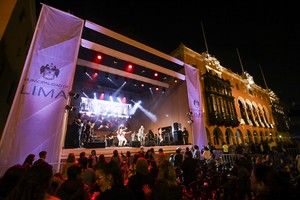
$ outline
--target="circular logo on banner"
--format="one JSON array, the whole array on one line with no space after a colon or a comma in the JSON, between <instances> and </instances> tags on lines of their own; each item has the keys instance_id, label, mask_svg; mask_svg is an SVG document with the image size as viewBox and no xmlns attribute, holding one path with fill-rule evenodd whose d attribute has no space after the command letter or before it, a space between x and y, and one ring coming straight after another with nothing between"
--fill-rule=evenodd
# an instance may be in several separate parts
<instances>
[{"instance_id":1,"label":"circular logo on banner","mask_svg":"<svg viewBox=\"0 0 300 200\"><path fill-rule=\"evenodd\" d=\"M60 70L59 72L59 68L58 70L55 65L54 66L52 62L49 66L49 64L46 64L44 67L44 65L40 67L40 75L41 73L43 78L48 80L52 80L56 77L58 77Z\"/></svg>"},{"instance_id":2,"label":"circular logo on banner","mask_svg":"<svg viewBox=\"0 0 300 200\"><path fill-rule=\"evenodd\" d=\"M198 100L194 100L193 103L195 108L199 108L200 106L200 104Z\"/></svg>"}]
</instances>

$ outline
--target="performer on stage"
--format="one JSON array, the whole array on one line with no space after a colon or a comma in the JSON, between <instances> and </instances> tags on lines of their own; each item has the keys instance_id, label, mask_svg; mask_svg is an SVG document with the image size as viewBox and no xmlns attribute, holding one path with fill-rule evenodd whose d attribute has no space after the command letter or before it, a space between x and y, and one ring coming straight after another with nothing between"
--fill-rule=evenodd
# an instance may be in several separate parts
<instances>
[{"instance_id":1,"label":"performer on stage","mask_svg":"<svg viewBox=\"0 0 300 200\"><path fill-rule=\"evenodd\" d=\"M83 134L82 141L84 144L88 142L90 142L91 138L91 127L92 125L90 120L85 120L83 124L84 124L84 129Z\"/></svg>"},{"instance_id":2,"label":"performer on stage","mask_svg":"<svg viewBox=\"0 0 300 200\"><path fill-rule=\"evenodd\" d=\"M163 137L163 133L162 128L159 128L158 131L158 136L160 141L158 142L160 143L164 140Z\"/></svg>"},{"instance_id":3,"label":"performer on stage","mask_svg":"<svg viewBox=\"0 0 300 200\"><path fill-rule=\"evenodd\" d=\"M115 135L114 137L113 132L112 132L107 136L106 137L106 146L109 147L113 146L113 142Z\"/></svg>"},{"instance_id":4,"label":"performer on stage","mask_svg":"<svg viewBox=\"0 0 300 200\"><path fill-rule=\"evenodd\" d=\"M183 142L184 145L187 145L188 144L188 140L189 134L186 128L185 126L182 132Z\"/></svg>"},{"instance_id":5,"label":"performer on stage","mask_svg":"<svg viewBox=\"0 0 300 200\"><path fill-rule=\"evenodd\" d=\"M74 122L75 132L73 140L73 147L76 148L81 148L82 146L81 140L83 128L83 124L81 118L81 114L79 113L78 112L76 120Z\"/></svg>"},{"instance_id":6,"label":"performer on stage","mask_svg":"<svg viewBox=\"0 0 300 200\"><path fill-rule=\"evenodd\" d=\"M151 141L153 141L155 137L155 136L152 130L150 129L148 133L148 139Z\"/></svg>"},{"instance_id":7,"label":"performer on stage","mask_svg":"<svg viewBox=\"0 0 300 200\"><path fill-rule=\"evenodd\" d=\"M125 138L125 134L129 132L125 132L125 131L127 128L122 125L120 126L119 127L117 133L118 141L119 139L118 146L120 147L125 146L127 143L127 139Z\"/></svg>"},{"instance_id":8,"label":"performer on stage","mask_svg":"<svg viewBox=\"0 0 300 200\"><path fill-rule=\"evenodd\" d=\"M145 130L143 126L142 124L138 131L138 141L140 141L142 146L146 145L145 144Z\"/></svg>"}]
</instances>

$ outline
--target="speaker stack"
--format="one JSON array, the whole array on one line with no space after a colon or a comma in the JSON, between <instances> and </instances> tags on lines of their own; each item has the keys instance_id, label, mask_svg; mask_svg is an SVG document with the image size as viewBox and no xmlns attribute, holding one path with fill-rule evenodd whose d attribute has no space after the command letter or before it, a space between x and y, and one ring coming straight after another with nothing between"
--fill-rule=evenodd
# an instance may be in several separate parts
<instances>
[{"instance_id":1,"label":"speaker stack","mask_svg":"<svg viewBox=\"0 0 300 200\"><path fill-rule=\"evenodd\" d=\"M141 145L140 141L132 141L132 142L131 146L134 147L140 147Z\"/></svg>"}]
</instances>

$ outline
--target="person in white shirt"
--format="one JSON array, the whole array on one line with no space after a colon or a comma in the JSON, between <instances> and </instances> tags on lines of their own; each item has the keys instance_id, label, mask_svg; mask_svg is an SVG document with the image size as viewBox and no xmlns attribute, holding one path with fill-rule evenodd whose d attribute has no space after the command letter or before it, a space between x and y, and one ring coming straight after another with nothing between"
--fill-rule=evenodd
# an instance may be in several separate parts
<instances>
[{"instance_id":1,"label":"person in white shirt","mask_svg":"<svg viewBox=\"0 0 300 200\"><path fill-rule=\"evenodd\" d=\"M138 131L138 141L140 141L142 146L146 145L145 144L145 130L143 126L142 124Z\"/></svg>"}]
</instances>

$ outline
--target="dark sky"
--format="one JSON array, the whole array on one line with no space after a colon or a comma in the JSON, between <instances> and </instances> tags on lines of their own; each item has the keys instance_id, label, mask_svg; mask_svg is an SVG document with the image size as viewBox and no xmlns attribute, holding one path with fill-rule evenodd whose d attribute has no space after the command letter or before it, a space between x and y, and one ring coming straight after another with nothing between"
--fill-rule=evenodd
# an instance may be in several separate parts
<instances>
[{"instance_id":1,"label":"dark sky","mask_svg":"<svg viewBox=\"0 0 300 200\"><path fill-rule=\"evenodd\" d=\"M201 22L203 25L209 52L219 60L222 66L230 69L240 75L242 71L237 52L238 48L244 70L250 73L254 78L255 83L265 88L260 68L262 68L268 87L278 95L283 103L292 104L293 102L300 103L300 61L299 57L300 49L300 13L295 1L280 1L269 3L255 0L249 1L205 1L173 0L157 1L109 0L41 0L41 2L59 9L70 12L79 17L93 22L168 54L178 47L181 42L193 50L199 53L206 51Z\"/></svg>"}]
</instances>

